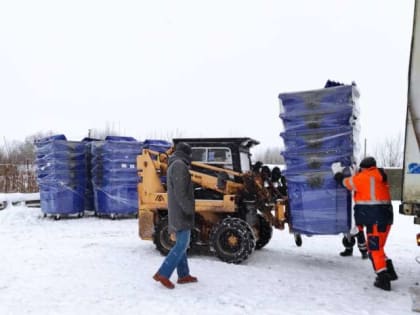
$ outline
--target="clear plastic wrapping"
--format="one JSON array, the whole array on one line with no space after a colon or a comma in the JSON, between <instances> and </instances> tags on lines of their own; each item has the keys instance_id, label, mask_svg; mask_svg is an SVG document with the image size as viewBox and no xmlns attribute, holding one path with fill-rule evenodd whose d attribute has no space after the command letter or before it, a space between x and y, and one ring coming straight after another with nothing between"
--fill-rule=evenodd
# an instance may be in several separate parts
<instances>
[{"instance_id":1,"label":"clear plastic wrapping","mask_svg":"<svg viewBox=\"0 0 420 315\"><path fill-rule=\"evenodd\" d=\"M142 149L142 143L131 137L108 137L103 141L97 141L92 144L92 160L91 175L93 186L95 210L98 215L125 215L138 213L138 199L137 188L138 178L136 164L136 160Z\"/></svg>"},{"instance_id":2,"label":"clear plastic wrapping","mask_svg":"<svg viewBox=\"0 0 420 315\"><path fill-rule=\"evenodd\" d=\"M280 94L280 116L285 130L280 134L286 147L282 153L286 163L285 177L287 181L290 209L291 230L304 234L335 234L347 232L351 224L350 212L351 204L351 194L334 181L331 171L331 163L340 162L346 167L354 163L360 147L359 142L359 108L358 103L359 93L355 85L341 85L315 90Z\"/></svg>"},{"instance_id":3,"label":"clear plastic wrapping","mask_svg":"<svg viewBox=\"0 0 420 315\"><path fill-rule=\"evenodd\" d=\"M36 163L37 181L40 188L41 206L42 211L47 214L71 214L82 213L84 210L84 201L85 195L87 167L86 163L84 143L75 141L68 141L64 135L57 135L44 138L35 141L36 153Z\"/></svg>"}]
</instances>

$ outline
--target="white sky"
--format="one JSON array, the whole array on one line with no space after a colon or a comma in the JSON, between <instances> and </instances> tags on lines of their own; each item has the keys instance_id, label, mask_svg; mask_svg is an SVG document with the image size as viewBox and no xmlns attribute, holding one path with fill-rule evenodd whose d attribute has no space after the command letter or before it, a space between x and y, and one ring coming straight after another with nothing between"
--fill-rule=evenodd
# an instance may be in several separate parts
<instances>
[{"instance_id":1,"label":"white sky","mask_svg":"<svg viewBox=\"0 0 420 315\"><path fill-rule=\"evenodd\" d=\"M79 140L87 135L89 128L104 128L108 124L124 135L142 139L173 134L189 137L204 136L250 136L259 140L266 147L281 145L278 93L321 88L328 79L349 83L354 80L360 88L362 139L367 138L369 146L402 132L405 119L408 63L414 1L319 0L281 1L214 0L210 1L185 0L169 1L17 1L0 0L0 106L1 110L0 137L9 140L22 140L33 133L50 130L65 134L69 140Z\"/></svg>"}]
</instances>

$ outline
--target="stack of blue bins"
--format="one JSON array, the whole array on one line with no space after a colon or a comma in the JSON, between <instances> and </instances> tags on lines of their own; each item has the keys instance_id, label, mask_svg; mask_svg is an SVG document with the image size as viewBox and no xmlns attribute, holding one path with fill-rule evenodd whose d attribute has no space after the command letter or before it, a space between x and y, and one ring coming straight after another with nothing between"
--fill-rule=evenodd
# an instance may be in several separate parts
<instances>
[{"instance_id":1,"label":"stack of blue bins","mask_svg":"<svg viewBox=\"0 0 420 315\"><path fill-rule=\"evenodd\" d=\"M99 216L107 216L113 219L117 217L132 215L136 215L138 211L138 197L137 188L138 180L136 164L136 160L142 149L142 143L131 137L108 136L102 141L96 141L91 143L92 153L92 166L91 170L94 199L95 214Z\"/></svg>"},{"instance_id":2,"label":"stack of blue bins","mask_svg":"<svg viewBox=\"0 0 420 315\"><path fill-rule=\"evenodd\" d=\"M74 141L68 141L64 135L55 135L37 140L34 143L36 151L36 163L37 181L40 189L41 209L45 215L53 215L57 220L61 217L76 214L80 217L84 215L84 196L85 192L87 168L86 164L85 147L82 142Z\"/></svg>"},{"instance_id":3,"label":"stack of blue bins","mask_svg":"<svg viewBox=\"0 0 420 315\"><path fill-rule=\"evenodd\" d=\"M331 164L335 162L341 162L343 166L350 166L354 161L359 149L358 140L359 128L358 91L355 85L341 85L321 89L292 93L283 93L279 95L280 103L280 116L285 130L280 135L283 140L285 148L281 153L285 159L286 169L284 173L287 181L290 211L289 216L289 223L292 231L306 235L325 234L336 234L349 232L351 224L351 193L335 181L331 169Z\"/></svg>"}]
</instances>

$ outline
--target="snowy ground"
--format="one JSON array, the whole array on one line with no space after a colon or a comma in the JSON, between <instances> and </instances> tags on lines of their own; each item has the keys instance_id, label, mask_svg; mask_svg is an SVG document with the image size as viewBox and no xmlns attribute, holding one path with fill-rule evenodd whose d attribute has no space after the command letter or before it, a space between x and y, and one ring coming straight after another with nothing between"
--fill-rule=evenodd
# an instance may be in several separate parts
<instances>
[{"instance_id":1,"label":"snowy ground","mask_svg":"<svg viewBox=\"0 0 420 315\"><path fill-rule=\"evenodd\" d=\"M56 221L42 217L41 209L22 206L9 206L0 212L0 314L119 314L312 314L379 314L412 314L409 287L420 287L420 266L414 259L420 252L415 243L415 236L420 228L412 223L413 219L399 214L395 203L396 221L387 245L388 255L392 257L400 279L392 283L392 292L386 292L373 287L374 275L369 261L360 259L358 251L353 257L343 258L337 254L342 250L341 236L324 236L304 237L302 247L296 247L289 232L276 230L272 240L264 249L257 251L242 265L226 264L211 256L194 256L190 258L190 267L193 275L200 277L197 284L178 285L174 290L169 290L152 280L152 276L164 258L155 250L152 242L140 240L137 233L137 219L112 220L89 217Z\"/></svg>"}]
</instances>

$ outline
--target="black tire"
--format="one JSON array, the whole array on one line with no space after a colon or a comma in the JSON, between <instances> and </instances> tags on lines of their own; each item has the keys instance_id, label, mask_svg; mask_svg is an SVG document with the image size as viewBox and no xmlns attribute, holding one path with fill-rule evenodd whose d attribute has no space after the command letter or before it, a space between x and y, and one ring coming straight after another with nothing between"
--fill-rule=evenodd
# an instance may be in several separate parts
<instances>
[{"instance_id":1,"label":"black tire","mask_svg":"<svg viewBox=\"0 0 420 315\"><path fill-rule=\"evenodd\" d=\"M168 231L168 216L161 218L157 224L155 226L155 230L153 234L153 241L156 247L156 248L161 254L166 256L169 252L171 248L175 245L175 241L171 239L170 235Z\"/></svg>"},{"instance_id":2,"label":"black tire","mask_svg":"<svg viewBox=\"0 0 420 315\"><path fill-rule=\"evenodd\" d=\"M272 237L273 232L273 228L271 224L260 214L257 215L258 218L259 224L259 237L256 243L255 249L257 250L261 249L266 245L268 244Z\"/></svg>"},{"instance_id":3,"label":"black tire","mask_svg":"<svg viewBox=\"0 0 420 315\"><path fill-rule=\"evenodd\" d=\"M243 220L238 218L225 218L220 223L213 227L211 234L210 241L212 247L217 257L224 262L238 264L245 260L251 254L255 247L255 237L249 224Z\"/></svg>"}]
</instances>

